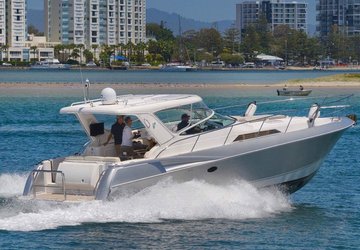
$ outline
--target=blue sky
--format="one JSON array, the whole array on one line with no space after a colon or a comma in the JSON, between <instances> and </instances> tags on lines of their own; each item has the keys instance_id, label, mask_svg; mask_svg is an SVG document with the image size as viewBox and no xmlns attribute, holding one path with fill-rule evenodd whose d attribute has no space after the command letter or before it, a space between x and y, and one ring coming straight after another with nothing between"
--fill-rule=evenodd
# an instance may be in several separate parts
<instances>
[{"instance_id":1,"label":"blue sky","mask_svg":"<svg viewBox=\"0 0 360 250\"><path fill-rule=\"evenodd\" d=\"M179 14L185 17L190 18L197 20L210 22L222 20L235 20L235 4L242 2L242 0L147 0L147 8L156 8L170 13L174 12ZM310 23L315 23L315 0L307 0L310 9L309 13ZM43 9L43 0L28 0L29 8L34 9Z\"/></svg>"}]
</instances>

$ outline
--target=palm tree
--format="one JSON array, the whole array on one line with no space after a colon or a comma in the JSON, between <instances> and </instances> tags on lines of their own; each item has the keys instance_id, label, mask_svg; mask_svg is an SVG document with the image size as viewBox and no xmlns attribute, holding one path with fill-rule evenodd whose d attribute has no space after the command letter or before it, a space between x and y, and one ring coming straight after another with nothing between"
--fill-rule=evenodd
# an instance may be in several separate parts
<instances>
[{"instance_id":1,"label":"palm tree","mask_svg":"<svg viewBox=\"0 0 360 250\"><path fill-rule=\"evenodd\" d=\"M93 60L94 57L92 52L90 50L86 49L83 51L83 54L85 58L85 62L88 63L88 62Z\"/></svg>"},{"instance_id":2,"label":"palm tree","mask_svg":"<svg viewBox=\"0 0 360 250\"><path fill-rule=\"evenodd\" d=\"M9 45L6 44L1 47L3 49L1 50L5 52L5 55L8 61L9 58L8 53ZM5 59L3 58L2 58L3 60Z\"/></svg>"},{"instance_id":3,"label":"palm tree","mask_svg":"<svg viewBox=\"0 0 360 250\"><path fill-rule=\"evenodd\" d=\"M129 61L132 60L132 56L134 47L134 45L130 40L126 45L127 53L127 57Z\"/></svg>"},{"instance_id":4,"label":"palm tree","mask_svg":"<svg viewBox=\"0 0 360 250\"><path fill-rule=\"evenodd\" d=\"M33 57L33 61L39 60L37 52L37 46L31 46L30 49L32 51ZM29 59L30 59L31 62L31 55Z\"/></svg>"},{"instance_id":5,"label":"palm tree","mask_svg":"<svg viewBox=\"0 0 360 250\"><path fill-rule=\"evenodd\" d=\"M75 45L77 46L75 47L79 49L80 59L80 63L84 62L83 61L83 49L85 48L84 44L77 44L79 45Z\"/></svg>"},{"instance_id":6,"label":"palm tree","mask_svg":"<svg viewBox=\"0 0 360 250\"><path fill-rule=\"evenodd\" d=\"M70 59L71 58L75 60L80 57L80 50L78 48L74 48L71 53L70 55Z\"/></svg>"},{"instance_id":7,"label":"palm tree","mask_svg":"<svg viewBox=\"0 0 360 250\"><path fill-rule=\"evenodd\" d=\"M124 51L125 45L124 43L122 43L118 44L118 45L120 49L120 55L125 56L127 55L124 55Z\"/></svg>"},{"instance_id":8,"label":"palm tree","mask_svg":"<svg viewBox=\"0 0 360 250\"><path fill-rule=\"evenodd\" d=\"M64 57L64 53L65 45L61 44L57 44L59 45L55 45L54 48L54 54L55 58L57 58L61 61L63 61L61 62L65 61Z\"/></svg>"},{"instance_id":9,"label":"palm tree","mask_svg":"<svg viewBox=\"0 0 360 250\"><path fill-rule=\"evenodd\" d=\"M92 47L93 51L93 55L96 60L97 57L97 53L96 53L99 46L97 44L93 44Z\"/></svg>"}]
</instances>

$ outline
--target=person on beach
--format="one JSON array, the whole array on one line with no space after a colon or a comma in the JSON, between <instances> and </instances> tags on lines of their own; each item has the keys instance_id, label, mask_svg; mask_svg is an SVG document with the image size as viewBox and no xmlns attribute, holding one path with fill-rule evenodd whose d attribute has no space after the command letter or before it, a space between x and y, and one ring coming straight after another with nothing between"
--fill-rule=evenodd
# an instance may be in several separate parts
<instances>
[{"instance_id":1,"label":"person on beach","mask_svg":"<svg viewBox=\"0 0 360 250\"><path fill-rule=\"evenodd\" d=\"M120 156L121 160L125 160L133 158L135 156L134 151L134 150L141 149L145 149L148 147L147 146L141 143L133 143L133 139L138 137L141 135L138 133L133 133L131 128L132 124L132 120L129 116L125 118L125 124L126 124L123 130L122 140L120 152Z\"/></svg>"},{"instance_id":2,"label":"person on beach","mask_svg":"<svg viewBox=\"0 0 360 250\"><path fill-rule=\"evenodd\" d=\"M112 137L114 137L114 141L116 154L118 156L120 156L122 140L123 136L123 131L125 126L124 119L122 115L118 115L117 118L116 122L112 125L111 129L111 133L109 135L107 140L104 144L105 147L108 144Z\"/></svg>"}]
</instances>

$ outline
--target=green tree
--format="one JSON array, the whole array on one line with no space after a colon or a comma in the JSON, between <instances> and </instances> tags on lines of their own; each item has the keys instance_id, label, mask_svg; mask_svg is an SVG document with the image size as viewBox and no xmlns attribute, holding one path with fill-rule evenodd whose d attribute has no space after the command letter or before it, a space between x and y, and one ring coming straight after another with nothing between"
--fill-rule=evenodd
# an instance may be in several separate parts
<instances>
[{"instance_id":1,"label":"green tree","mask_svg":"<svg viewBox=\"0 0 360 250\"><path fill-rule=\"evenodd\" d=\"M233 66L242 64L244 61L244 59L242 55L240 54L226 53L222 53L220 56L222 61L223 61L227 64L233 65Z\"/></svg>"},{"instance_id":2,"label":"green tree","mask_svg":"<svg viewBox=\"0 0 360 250\"><path fill-rule=\"evenodd\" d=\"M86 49L83 51L83 54L85 58L86 63L91 62L89 61L93 61L94 57L93 58L93 54L90 50Z\"/></svg>"},{"instance_id":3,"label":"green tree","mask_svg":"<svg viewBox=\"0 0 360 250\"><path fill-rule=\"evenodd\" d=\"M333 25L326 41L325 42L326 46L327 56L334 59L343 61L347 61L350 55L350 50L351 44L350 39L346 37L344 29L336 25Z\"/></svg>"},{"instance_id":4,"label":"green tree","mask_svg":"<svg viewBox=\"0 0 360 250\"><path fill-rule=\"evenodd\" d=\"M219 55L222 51L223 47L221 34L215 29L213 28L209 28L211 29L202 29L199 31L197 40L198 42L198 47L201 48L205 49L207 52L211 53L215 56Z\"/></svg>"},{"instance_id":5,"label":"green tree","mask_svg":"<svg viewBox=\"0 0 360 250\"><path fill-rule=\"evenodd\" d=\"M65 57L64 53L65 47L63 44L59 44L54 46L54 54L55 58L59 59L59 61L63 62L65 61Z\"/></svg>"},{"instance_id":6,"label":"green tree","mask_svg":"<svg viewBox=\"0 0 360 250\"><path fill-rule=\"evenodd\" d=\"M271 44L273 43L273 37L271 32L270 27L264 14L261 14L258 20L255 25L255 27L259 37L259 43L261 50L262 53L269 53L271 48Z\"/></svg>"},{"instance_id":7,"label":"green tree","mask_svg":"<svg viewBox=\"0 0 360 250\"><path fill-rule=\"evenodd\" d=\"M236 52L239 52L240 38L240 33L238 29L234 27L227 29L224 33L224 48L226 48L230 50L232 54Z\"/></svg>"},{"instance_id":8,"label":"green tree","mask_svg":"<svg viewBox=\"0 0 360 250\"><path fill-rule=\"evenodd\" d=\"M149 37L154 37L156 40L161 41L159 40L170 41L175 40L175 38L171 30L166 28L162 25L161 25L154 23L148 23L146 26L146 30L148 38Z\"/></svg>"},{"instance_id":9,"label":"green tree","mask_svg":"<svg viewBox=\"0 0 360 250\"><path fill-rule=\"evenodd\" d=\"M80 63L84 62L83 61L83 50L85 49L85 45L83 44L77 44L76 47L79 51Z\"/></svg>"},{"instance_id":10,"label":"green tree","mask_svg":"<svg viewBox=\"0 0 360 250\"><path fill-rule=\"evenodd\" d=\"M96 44L93 44L91 47L93 51L93 55L96 60L97 54L97 49L100 47Z\"/></svg>"},{"instance_id":11,"label":"green tree","mask_svg":"<svg viewBox=\"0 0 360 250\"><path fill-rule=\"evenodd\" d=\"M3 60L4 62L6 57L6 61L10 60L9 59L8 50L9 50L9 46L6 44L1 46L3 53L4 51L5 57L3 55L2 61Z\"/></svg>"},{"instance_id":12,"label":"green tree","mask_svg":"<svg viewBox=\"0 0 360 250\"><path fill-rule=\"evenodd\" d=\"M80 57L80 50L78 48L74 48L71 53L70 55L70 59L71 58L75 60Z\"/></svg>"},{"instance_id":13,"label":"green tree","mask_svg":"<svg viewBox=\"0 0 360 250\"><path fill-rule=\"evenodd\" d=\"M34 25L30 24L28 27L27 33L28 32L30 34L32 34L36 36L44 36L44 32L40 32Z\"/></svg>"},{"instance_id":14,"label":"green tree","mask_svg":"<svg viewBox=\"0 0 360 250\"><path fill-rule=\"evenodd\" d=\"M260 53L261 51L260 37L256 30L256 28L254 25L250 25L246 30L244 36L243 41L241 45L241 50L245 57L246 62L247 61L254 62L255 60L256 55Z\"/></svg>"},{"instance_id":15,"label":"green tree","mask_svg":"<svg viewBox=\"0 0 360 250\"><path fill-rule=\"evenodd\" d=\"M31 46L30 49L31 52L32 50L33 58L30 57L30 61L37 61L38 60L37 53L37 48L38 50L37 46Z\"/></svg>"}]
</instances>

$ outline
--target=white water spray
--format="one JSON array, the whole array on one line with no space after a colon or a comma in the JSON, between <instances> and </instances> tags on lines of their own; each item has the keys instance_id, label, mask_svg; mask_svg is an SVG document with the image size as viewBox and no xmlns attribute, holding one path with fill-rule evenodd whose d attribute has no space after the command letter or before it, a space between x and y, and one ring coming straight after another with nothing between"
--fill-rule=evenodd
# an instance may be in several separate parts
<instances>
[{"instance_id":1,"label":"white water spray","mask_svg":"<svg viewBox=\"0 0 360 250\"><path fill-rule=\"evenodd\" d=\"M237 220L269 217L281 212L291 211L291 205L287 197L275 189L259 190L247 183L239 181L223 186L216 186L196 180L179 184L168 180L146 189L130 197L120 197L116 200L107 202L97 201L78 203L54 203L34 201L17 201L12 204L7 204L0 208L0 230L19 231L35 231L56 228L62 226L73 226L88 222L101 223L113 222L144 223L160 222L165 219L195 220L210 219L230 219ZM3 213L8 209L12 209L17 206L17 212Z\"/></svg>"}]
</instances>

